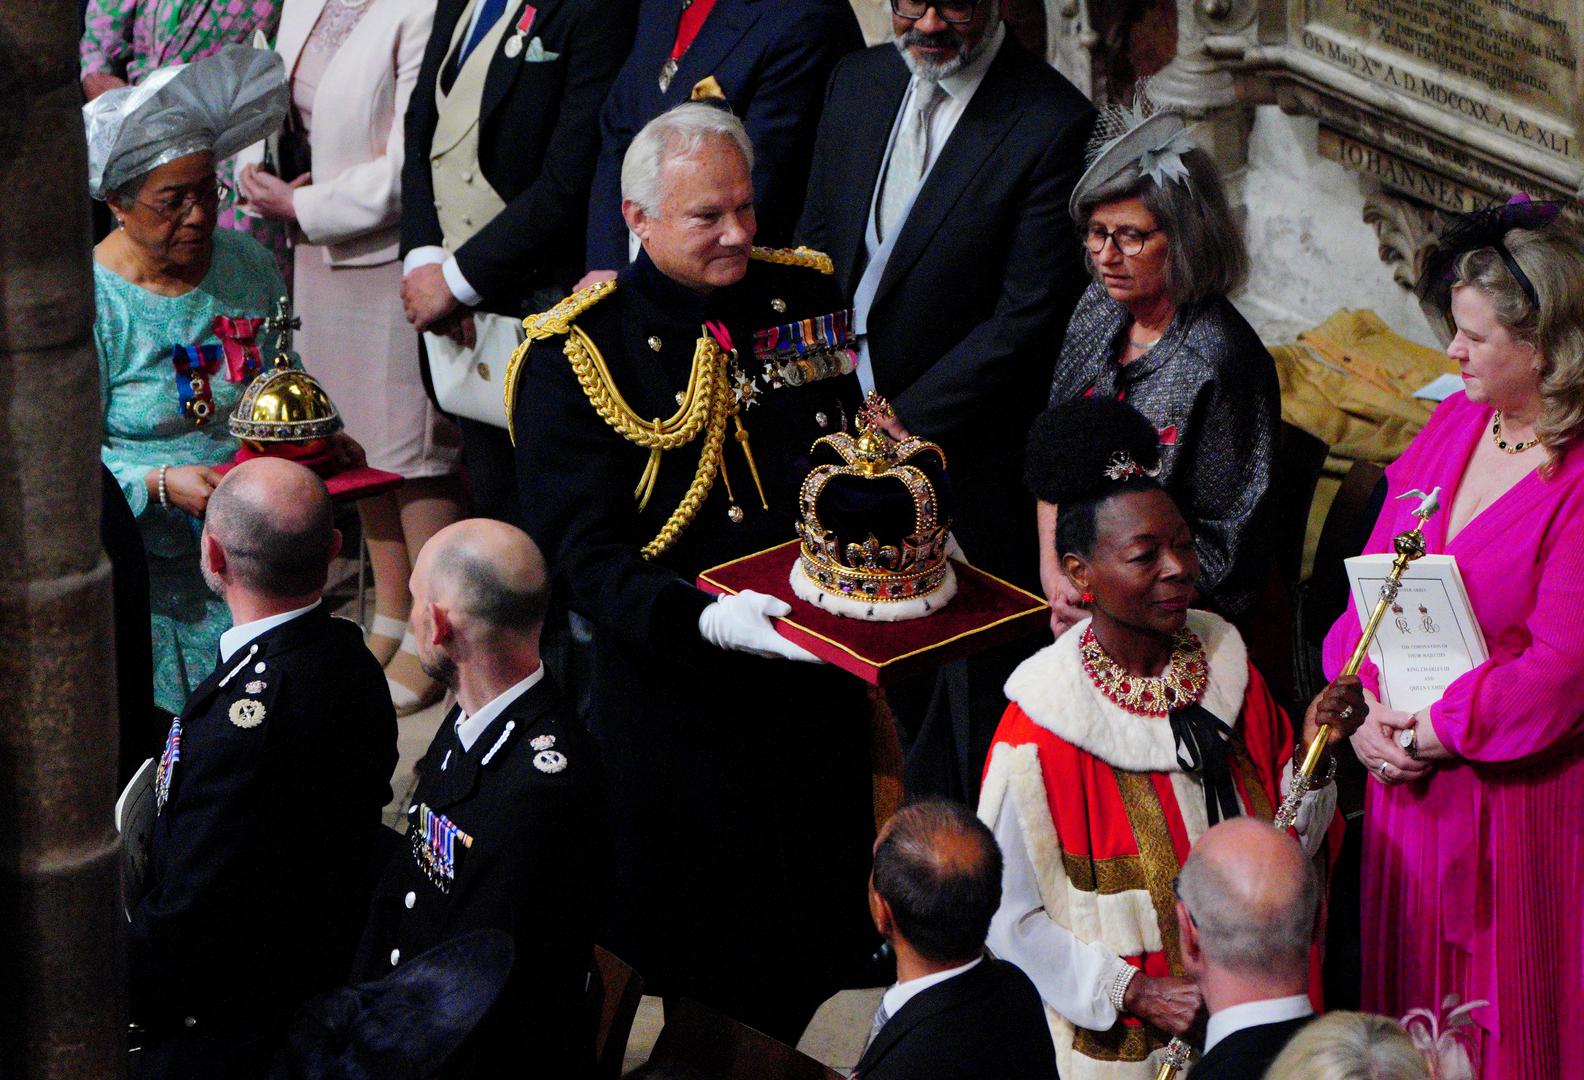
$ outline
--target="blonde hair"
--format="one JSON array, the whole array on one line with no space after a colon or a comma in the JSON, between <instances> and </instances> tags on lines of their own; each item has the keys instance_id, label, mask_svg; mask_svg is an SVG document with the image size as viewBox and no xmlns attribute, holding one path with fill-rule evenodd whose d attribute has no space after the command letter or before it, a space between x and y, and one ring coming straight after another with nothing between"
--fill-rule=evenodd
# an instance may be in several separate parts
<instances>
[{"instance_id":1,"label":"blonde hair","mask_svg":"<svg viewBox=\"0 0 1584 1080\"><path fill-rule=\"evenodd\" d=\"M1503 244L1533 286L1538 304L1531 301L1496 249L1488 247L1467 252L1457 260L1454 287L1475 287L1493 303L1498 321L1516 338L1535 348L1541 360L1540 394L1542 403L1535 430L1551 459L1544 471L1550 472L1566 450L1584 434L1584 237L1573 227L1555 222L1541 230L1513 229L1505 235Z\"/></svg>"},{"instance_id":2,"label":"blonde hair","mask_svg":"<svg viewBox=\"0 0 1584 1080\"><path fill-rule=\"evenodd\" d=\"M1296 1034L1266 1072L1264 1080L1428 1080L1430 1074L1427 1064L1402 1026L1386 1017L1366 1013L1341 1011L1328 1014L1308 1024Z\"/></svg>"}]
</instances>

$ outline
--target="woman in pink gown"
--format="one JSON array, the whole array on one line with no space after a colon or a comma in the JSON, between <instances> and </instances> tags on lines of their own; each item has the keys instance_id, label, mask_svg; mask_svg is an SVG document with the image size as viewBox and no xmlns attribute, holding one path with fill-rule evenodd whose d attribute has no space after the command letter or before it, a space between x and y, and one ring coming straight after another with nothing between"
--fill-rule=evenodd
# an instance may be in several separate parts
<instances>
[{"instance_id":1,"label":"woman in pink gown","mask_svg":"<svg viewBox=\"0 0 1584 1080\"><path fill-rule=\"evenodd\" d=\"M1482 1080L1560 1077L1584 1060L1584 447L1584 239L1555 223L1539 228L1509 229L1514 216L1538 225L1533 214L1489 212L1481 246L1449 252L1450 308L1458 331L1448 351L1462 369L1466 390L1447 399L1403 456L1387 470L1389 497L1365 551L1388 552L1394 535L1412 527L1413 500L1396 501L1407 490L1441 488L1442 511L1424 527L1429 552L1455 555L1491 656L1416 715L1391 711L1372 696L1369 718L1353 737L1354 749L1373 777L1366 804L1361 912L1364 1007L1396 1017L1419 1005L1437 1009L1448 994L1491 1002L1473 1012L1475 1053ZM1358 615L1350 606L1325 642L1325 672L1333 678L1360 639ZM1366 661L1364 684L1378 694L1378 672Z\"/></svg>"}]
</instances>

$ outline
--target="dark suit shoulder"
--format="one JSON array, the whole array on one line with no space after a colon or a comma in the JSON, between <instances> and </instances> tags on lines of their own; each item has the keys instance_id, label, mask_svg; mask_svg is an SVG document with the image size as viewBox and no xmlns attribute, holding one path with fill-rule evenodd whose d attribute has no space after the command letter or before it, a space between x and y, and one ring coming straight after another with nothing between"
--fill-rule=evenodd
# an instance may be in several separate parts
<instances>
[{"instance_id":1,"label":"dark suit shoulder","mask_svg":"<svg viewBox=\"0 0 1584 1080\"><path fill-rule=\"evenodd\" d=\"M1312 1020L1312 1015L1241 1029L1226 1036L1194 1065L1188 1075L1190 1080L1251 1080L1261 1077L1291 1039Z\"/></svg>"}]
</instances>

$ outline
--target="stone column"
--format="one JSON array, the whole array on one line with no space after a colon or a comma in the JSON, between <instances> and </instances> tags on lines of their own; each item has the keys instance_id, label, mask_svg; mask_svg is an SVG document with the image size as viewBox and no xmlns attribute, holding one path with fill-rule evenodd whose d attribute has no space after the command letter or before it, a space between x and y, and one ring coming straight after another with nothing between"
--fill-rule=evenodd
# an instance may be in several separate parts
<instances>
[{"instance_id":1,"label":"stone column","mask_svg":"<svg viewBox=\"0 0 1584 1080\"><path fill-rule=\"evenodd\" d=\"M99 379L90 334L94 310L84 144L77 73L78 4L73 0L30 0L0 4L0 550L0 924L0 1075L33 1080L112 1078L122 1075L124 1031L122 923L118 903L118 850L112 824L117 734L110 610L110 570L99 543Z\"/></svg>"}]
</instances>

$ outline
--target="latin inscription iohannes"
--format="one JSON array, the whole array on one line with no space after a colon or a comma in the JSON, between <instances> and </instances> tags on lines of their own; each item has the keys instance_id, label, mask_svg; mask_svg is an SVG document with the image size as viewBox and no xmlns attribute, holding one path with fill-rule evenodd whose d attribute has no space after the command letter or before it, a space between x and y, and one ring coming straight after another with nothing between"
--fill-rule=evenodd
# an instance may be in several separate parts
<instances>
[{"instance_id":1,"label":"latin inscription iohannes","mask_svg":"<svg viewBox=\"0 0 1584 1080\"><path fill-rule=\"evenodd\" d=\"M1584 28L1584 5L1577 0L1304 0L1304 20L1293 36L1304 50L1353 74L1557 156L1577 160L1582 156L1577 121L1584 112L1584 76L1580 72L1577 46Z\"/></svg>"}]
</instances>

